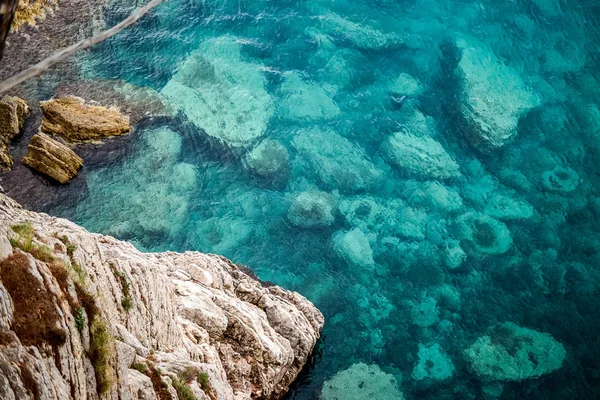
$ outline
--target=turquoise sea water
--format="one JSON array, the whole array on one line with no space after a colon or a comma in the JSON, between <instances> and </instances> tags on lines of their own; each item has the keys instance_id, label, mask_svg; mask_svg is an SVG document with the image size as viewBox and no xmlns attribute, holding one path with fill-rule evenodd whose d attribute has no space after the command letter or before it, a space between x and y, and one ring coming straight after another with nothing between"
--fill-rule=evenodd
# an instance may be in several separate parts
<instances>
[{"instance_id":1,"label":"turquoise sea water","mask_svg":"<svg viewBox=\"0 0 600 400\"><path fill-rule=\"evenodd\" d=\"M403 392L406 399L600 399L599 239L600 75L600 5L593 1L531 0L497 1L420 0L304 1L170 0L133 28L94 49L85 59L86 77L124 80L159 91L178 113L177 118L144 124L133 132L131 151L115 164L87 166L87 187L76 204L64 204L51 211L94 230L128 240L145 250L196 250L221 254L249 267L261 278L304 294L322 310L327 320L316 360L289 394L291 399L398 399ZM119 3L104 10L108 23L115 24L132 10Z\"/></svg>"}]
</instances>

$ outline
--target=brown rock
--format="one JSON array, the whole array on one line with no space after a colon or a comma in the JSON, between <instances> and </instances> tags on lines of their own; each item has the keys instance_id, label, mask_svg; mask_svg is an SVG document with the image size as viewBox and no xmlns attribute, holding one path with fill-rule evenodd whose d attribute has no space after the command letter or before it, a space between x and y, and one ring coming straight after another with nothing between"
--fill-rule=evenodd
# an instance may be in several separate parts
<instances>
[{"instance_id":1,"label":"brown rock","mask_svg":"<svg viewBox=\"0 0 600 400\"><path fill-rule=\"evenodd\" d=\"M78 170L83 166L83 160L73 151L63 144L42 133L38 133L32 137L28 147L28 153L22 162L41 173L50 177L63 184L68 182L77 175Z\"/></svg>"},{"instance_id":2,"label":"brown rock","mask_svg":"<svg viewBox=\"0 0 600 400\"><path fill-rule=\"evenodd\" d=\"M72 142L79 142L96 141L109 137L122 135L130 132L130 124L129 117L122 114L115 108L108 108L100 106L87 105L83 99L71 96L67 96L39 103L44 116L41 128L43 132L60 135Z\"/></svg>"},{"instance_id":3,"label":"brown rock","mask_svg":"<svg viewBox=\"0 0 600 400\"><path fill-rule=\"evenodd\" d=\"M24 121L29 115L29 108L26 102L18 97L5 96L0 99L0 139L4 139L8 144L14 137L18 135L23 127Z\"/></svg>"},{"instance_id":4,"label":"brown rock","mask_svg":"<svg viewBox=\"0 0 600 400\"><path fill-rule=\"evenodd\" d=\"M1 141L0 142L0 171L4 170L8 170L12 169L13 164L13 160L11 156L5 143Z\"/></svg>"},{"instance_id":5,"label":"brown rock","mask_svg":"<svg viewBox=\"0 0 600 400\"><path fill-rule=\"evenodd\" d=\"M159 93L150 88L136 86L121 80L83 80L79 81L63 83L58 86L55 92L55 97L74 96L85 98L87 102L92 101L105 106L114 106L120 109L122 113L130 116L131 122L134 125L145 118L158 118L162 117L171 118L175 115L174 111Z\"/></svg>"}]
</instances>

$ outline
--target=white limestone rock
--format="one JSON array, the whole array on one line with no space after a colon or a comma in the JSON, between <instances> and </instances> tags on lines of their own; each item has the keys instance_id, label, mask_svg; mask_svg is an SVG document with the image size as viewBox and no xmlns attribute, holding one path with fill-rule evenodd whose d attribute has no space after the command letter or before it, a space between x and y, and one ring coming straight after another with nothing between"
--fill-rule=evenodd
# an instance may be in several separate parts
<instances>
[{"instance_id":1,"label":"white limestone rock","mask_svg":"<svg viewBox=\"0 0 600 400\"><path fill-rule=\"evenodd\" d=\"M318 338L324 322L322 314L302 296L275 286L266 286L223 257L195 252L177 253L141 253L130 244L110 237L90 233L70 221L24 210L15 202L0 193L0 243L5 243L8 237L18 241L18 235L10 227L28 222L35 233L34 246L48 246L54 258L85 269L83 274L68 273L63 286L54 276L56 269L26 253L28 269L36 282L43 282L44 299L52 299L57 310L56 325L65 332L65 341L54 346L45 344L26 346L11 328L18 304L11 300L11 287L3 285L0 277L0 330L4 331L0 357L0 399L28 399L27 389L33 382L40 390L40 398L52 400L97 399L94 369L88 355L90 333L86 322L81 331L77 328L69 296L79 297L73 288L75 279L89 294L99 311L96 316L106 324L109 344L112 350L106 370L116 380L104 396L110 398L155 399L156 393L147 376L132 369L132 363L153 349L152 363L160 369L166 388L176 399L176 394L167 375L179 373L182 367L190 366L207 373L216 399L237 400L244 398L280 398L301 370ZM122 281L127 282L131 308L127 311L123 306L125 291ZM11 260L19 250L11 254L2 247L0 264ZM190 386L198 398L207 398L194 380ZM63 238L70 244L69 256Z\"/></svg>"}]
</instances>

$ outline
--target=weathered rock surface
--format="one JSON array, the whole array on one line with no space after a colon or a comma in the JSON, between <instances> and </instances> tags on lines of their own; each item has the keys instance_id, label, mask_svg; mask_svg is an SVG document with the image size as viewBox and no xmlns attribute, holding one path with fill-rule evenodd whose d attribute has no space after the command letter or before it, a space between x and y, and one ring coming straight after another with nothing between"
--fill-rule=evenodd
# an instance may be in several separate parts
<instances>
[{"instance_id":1,"label":"weathered rock surface","mask_svg":"<svg viewBox=\"0 0 600 400\"><path fill-rule=\"evenodd\" d=\"M79 81L63 83L58 86L54 94L55 99L67 96L74 96L86 99L87 102L93 102L108 107L116 107L124 114L129 116L132 124L135 124L146 118L174 117L174 111L166 101L163 96L151 88L136 86L121 80L83 80Z\"/></svg>"},{"instance_id":2,"label":"weathered rock surface","mask_svg":"<svg viewBox=\"0 0 600 400\"><path fill-rule=\"evenodd\" d=\"M43 132L61 136L72 142L79 142L96 141L109 137L122 135L130 132L130 124L129 117L124 115L117 109L85 104L83 99L72 96L67 96L56 99L40 102L40 107L44 116L41 128Z\"/></svg>"},{"instance_id":3,"label":"weathered rock surface","mask_svg":"<svg viewBox=\"0 0 600 400\"><path fill-rule=\"evenodd\" d=\"M50 177L63 184L68 182L77 175L78 171L83 165L83 160L73 151L63 144L42 133L38 133L32 137L28 147L28 154L23 158L22 162L41 173Z\"/></svg>"},{"instance_id":4,"label":"weathered rock surface","mask_svg":"<svg viewBox=\"0 0 600 400\"><path fill-rule=\"evenodd\" d=\"M0 357L0 399L19 399L34 396L45 399L98 399L100 388L105 399L179 399L177 391L187 385L198 399L240 400L254 398L279 399L302 368L318 338L324 321L321 313L304 297L275 286L264 285L224 258L195 252L177 253L140 253L130 244L105 236L90 233L68 221L24 210L12 200L0 193ZM43 310L45 331L25 331L31 309ZM33 291L21 292L22 276ZM6 269L18 263L20 268Z\"/></svg>"},{"instance_id":5,"label":"weathered rock surface","mask_svg":"<svg viewBox=\"0 0 600 400\"><path fill-rule=\"evenodd\" d=\"M0 100L0 138L8 143L16 136L18 135L23 127L24 121L29 115L29 107L25 101L17 97L7 96L3 96Z\"/></svg>"}]
</instances>

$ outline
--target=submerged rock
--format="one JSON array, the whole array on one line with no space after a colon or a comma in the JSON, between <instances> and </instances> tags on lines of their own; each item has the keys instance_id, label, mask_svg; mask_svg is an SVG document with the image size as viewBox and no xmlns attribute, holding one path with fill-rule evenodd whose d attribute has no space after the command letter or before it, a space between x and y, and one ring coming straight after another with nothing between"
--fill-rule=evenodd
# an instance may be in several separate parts
<instances>
[{"instance_id":1,"label":"submerged rock","mask_svg":"<svg viewBox=\"0 0 600 400\"><path fill-rule=\"evenodd\" d=\"M411 305L411 309L410 314L412 323L422 328L425 328L433 325L439 322L439 311L437 306L437 302L434 298L424 295L419 302L413 302Z\"/></svg>"},{"instance_id":2,"label":"submerged rock","mask_svg":"<svg viewBox=\"0 0 600 400\"><path fill-rule=\"evenodd\" d=\"M55 135L59 135L72 142L84 142L101 140L113 136L124 135L130 131L130 118L122 114L117 109L85 104L85 100L77 97L68 96L39 103L44 117L41 128L43 132Z\"/></svg>"},{"instance_id":3,"label":"submerged rock","mask_svg":"<svg viewBox=\"0 0 600 400\"><path fill-rule=\"evenodd\" d=\"M26 102L18 97L4 96L0 100L0 140L3 140L7 143L11 141L14 137L18 135L23 127L24 121L29 115L30 110Z\"/></svg>"},{"instance_id":4,"label":"submerged rock","mask_svg":"<svg viewBox=\"0 0 600 400\"><path fill-rule=\"evenodd\" d=\"M467 126L463 134L470 145L483 152L489 152L503 146L513 139L517 132L517 126L520 118L533 108L539 105L539 99L525 83L514 69L506 65L489 50L476 44L472 44L464 40L459 40L458 46L462 51L462 57L458 65L458 73L462 83L461 111Z\"/></svg>"},{"instance_id":5,"label":"submerged rock","mask_svg":"<svg viewBox=\"0 0 600 400\"><path fill-rule=\"evenodd\" d=\"M0 299L2 344L0 350L1 377L10 377L10 384L0 384L0 399L22 399L30 397L32 388L38 388L40 399L67 400L101 398L129 398L130 393L149 399L178 397L174 388L177 379L187 385L197 398L227 400L258 398L280 399L307 361L324 323L323 315L303 296L272 285L265 285L225 258L196 252L141 253L130 244L105 236L90 233L69 221L23 210L12 200L0 193ZM29 249L31 255L18 249Z\"/></svg>"},{"instance_id":6,"label":"submerged rock","mask_svg":"<svg viewBox=\"0 0 600 400\"><path fill-rule=\"evenodd\" d=\"M287 214L288 218L293 225L303 228L315 228L328 226L332 225L335 219L336 210L336 203L335 199L332 195L325 192L313 191L315 192L302 192L294 197Z\"/></svg>"},{"instance_id":7,"label":"submerged rock","mask_svg":"<svg viewBox=\"0 0 600 400\"><path fill-rule=\"evenodd\" d=\"M458 217L456 221L458 229L458 234L460 238L472 245L477 252L484 254L502 254L509 250L512 244L512 238L508 229L504 223L497 220L482 213L469 212Z\"/></svg>"},{"instance_id":8,"label":"submerged rock","mask_svg":"<svg viewBox=\"0 0 600 400\"><path fill-rule=\"evenodd\" d=\"M562 344L558 342L548 333L543 333L530 329L521 327L511 322L507 322L492 329L489 334L478 338L476 342L464 352L465 358L478 378L484 381L520 381L541 376L560 368L566 355L566 351Z\"/></svg>"},{"instance_id":9,"label":"submerged rock","mask_svg":"<svg viewBox=\"0 0 600 400\"><path fill-rule=\"evenodd\" d=\"M234 37L227 36L219 38L204 41L198 50L194 51L162 90L161 92L177 110L182 111L195 126L201 129L208 135L219 140L232 147L250 146L254 141L264 135L269 120L273 112L272 100L265 88L266 81L262 73L262 65L244 61L240 52L241 43Z\"/></svg>"},{"instance_id":10,"label":"submerged rock","mask_svg":"<svg viewBox=\"0 0 600 400\"><path fill-rule=\"evenodd\" d=\"M340 110L326 90L320 86L314 83L308 83L302 80L298 73L293 72L286 76L280 88L281 100L277 103L279 110L278 116L283 119L316 121L319 120L329 120L336 117L340 114Z\"/></svg>"},{"instance_id":11,"label":"submerged rock","mask_svg":"<svg viewBox=\"0 0 600 400\"><path fill-rule=\"evenodd\" d=\"M408 181L404 192L412 205L419 206L424 206L433 212L443 212L452 213L460 210L463 206L463 201L458 191L453 188L444 185L436 181L427 181L422 183L414 181Z\"/></svg>"},{"instance_id":12,"label":"submerged rock","mask_svg":"<svg viewBox=\"0 0 600 400\"><path fill-rule=\"evenodd\" d=\"M382 371L378 365L369 365L362 363L358 363L345 370L339 372L323 384L320 399L325 400L392 400L404 400L403 394L398 387L398 384L395 377Z\"/></svg>"},{"instance_id":13,"label":"submerged rock","mask_svg":"<svg viewBox=\"0 0 600 400\"><path fill-rule=\"evenodd\" d=\"M553 170L545 171L542 175L542 183L545 189L555 192L562 193L568 193L576 189L580 183L580 178L578 173L574 170L568 167L557 166Z\"/></svg>"},{"instance_id":14,"label":"submerged rock","mask_svg":"<svg viewBox=\"0 0 600 400\"><path fill-rule=\"evenodd\" d=\"M454 365L445 352L443 351L438 342L429 346L420 343L418 353L418 363L414 368L412 374L412 378L418 381L426 380L433 381L440 381L448 379L452 377L454 370Z\"/></svg>"},{"instance_id":15,"label":"submerged rock","mask_svg":"<svg viewBox=\"0 0 600 400\"><path fill-rule=\"evenodd\" d=\"M83 165L83 160L74 152L70 148L42 133L39 133L33 136L28 146L28 154L23 158L22 162L41 173L50 177L62 184L67 183L77 175L78 171Z\"/></svg>"},{"instance_id":16,"label":"submerged rock","mask_svg":"<svg viewBox=\"0 0 600 400\"><path fill-rule=\"evenodd\" d=\"M484 210L485 213L495 218L503 220L517 220L528 219L532 217L534 213L534 209L530 204L523 200L500 194L494 194L488 202Z\"/></svg>"},{"instance_id":17,"label":"submerged rock","mask_svg":"<svg viewBox=\"0 0 600 400\"><path fill-rule=\"evenodd\" d=\"M334 37L350 43L360 49L383 50L389 48L393 48L401 46L403 42L402 38L396 34L386 33L364 24L359 24L344 18L337 14L329 12L321 18L321 25L324 32Z\"/></svg>"},{"instance_id":18,"label":"submerged rock","mask_svg":"<svg viewBox=\"0 0 600 400\"><path fill-rule=\"evenodd\" d=\"M378 231L385 223L391 212L375 198L363 196L357 197L349 199L345 199L340 202L340 210L348 224L354 227L359 227L368 230Z\"/></svg>"},{"instance_id":19,"label":"submerged rock","mask_svg":"<svg viewBox=\"0 0 600 400\"><path fill-rule=\"evenodd\" d=\"M334 249L337 254L352 264L364 267L372 268L375 263L373 257L373 252L367 237L359 228L355 228L349 231L339 231L335 233L332 239Z\"/></svg>"},{"instance_id":20,"label":"submerged rock","mask_svg":"<svg viewBox=\"0 0 600 400\"><path fill-rule=\"evenodd\" d=\"M366 154L362 149L332 130L312 128L299 131L294 138L292 144L299 154L303 158L309 163L323 185L328 189L338 189L345 192L355 192L367 189L375 185L382 177L382 172L371 162Z\"/></svg>"},{"instance_id":21,"label":"submerged rock","mask_svg":"<svg viewBox=\"0 0 600 400\"><path fill-rule=\"evenodd\" d=\"M420 178L430 178L443 180L453 178L460 176L459 166L440 144L430 137L422 136L420 137L407 132L396 132L385 142L382 149L385 157L390 163L403 171Z\"/></svg>"},{"instance_id":22,"label":"submerged rock","mask_svg":"<svg viewBox=\"0 0 600 400\"><path fill-rule=\"evenodd\" d=\"M406 73L401 73L392 83L389 88L391 92L397 94L407 96L416 96L420 94L424 91L424 88L420 82L416 79L410 75Z\"/></svg>"},{"instance_id":23,"label":"submerged rock","mask_svg":"<svg viewBox=\"0 0 600 400\"><path fill-rule=\"evenodd\" d=\"M283 144L276 140L270 139L266 139L253 148L244 158L245 164L252 172L261 177L275 177L284 175L289 170L289 153Z\"/></svg>"},{"instance_id":24,"label":"submerged rock","mask_svg":"<svg viewBox=\"0 0 600 400\"><path fill-rule=\"evenodd\" d=\"M165 241L176 237L181 231L189 214L189 201L197 186L198 172L194 165L180 162L182 143L180 135L165 126L153 129L145 129L138 135L141 139L134 154L130 157L116 164L92 171L87 176L88 195L77 204L77 209L81 219L105 233L123 238L134 239L140 236L162 237Z\"/></svg>"}]
</instances>

